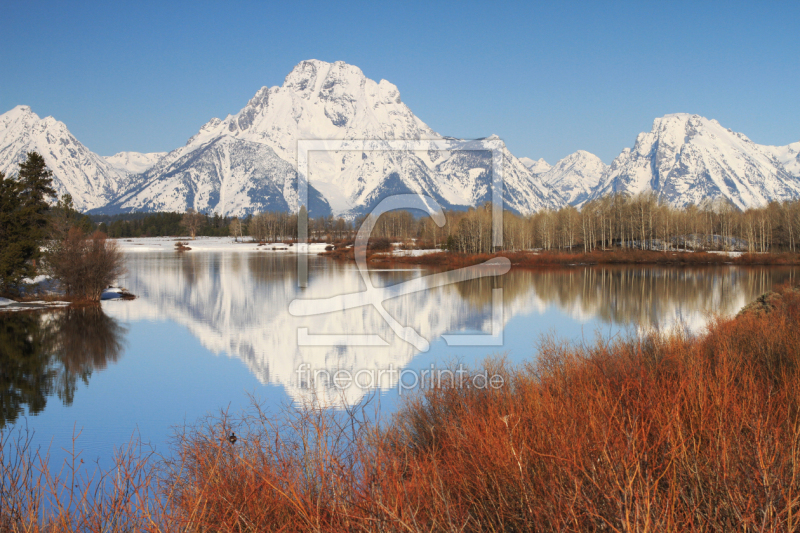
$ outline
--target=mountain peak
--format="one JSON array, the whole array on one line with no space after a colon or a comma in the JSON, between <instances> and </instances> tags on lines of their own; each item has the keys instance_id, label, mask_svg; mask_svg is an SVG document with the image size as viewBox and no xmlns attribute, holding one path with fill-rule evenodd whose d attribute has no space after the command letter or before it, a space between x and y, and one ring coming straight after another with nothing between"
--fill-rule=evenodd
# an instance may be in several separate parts
<instances>
[{"instance_id":1,"label":"mountain peak","mask_svg":"<svg viewBox=\"0 0 800 533\"><path fill-rule=\"evenodd\" d=\"M29 106L25 105L17 105L8 112L10 114L34 114Z\"/></svg>"},{"instance_id":2,"label":"mountain peak","mask_svg":"<svg viewBox=\"0 0 800 533\"><path fill-rule=\"evenodd\" d=\"M299 62L286 77L282 86L262 87L237 114L210 121L185 145L160 159L136 179L144 186L121 198L114 207L122 210L154 208L177 210L190 206L205 212L217 211L227 214L240 214L266 209L296 209L299 205L291 174L296 171L298 142L305 140L429 140L443 138L422 121L402 102L398 88L387 80L377 82L366 77L359 68L341 61L331 63L314 59ZM407 192L426 193L445 206L474 206L485 201L490 191L486 181L491 162L484 154L465 154L458 150L435 150L416 152L371 150L358 153L352 150L330 151L317 150L308 157L309 204L314 193L320 206L338 215L353 216L370 209L386 195ZM521 212L531 212L543 207L557 207L562 201L504 149L503 153L508 162L504 176L507 205Z\"/></svg>"},{"instance_id":3,"label":"mountain peak","mask_svg":"<svg viewBox=\"0 0 800 533\"><path fill-rule=\"evenodd\" d=\"M120 174L108 162L82 145L69 131L65 124L50 116L41 118L26 105L19 105L0 116L0 171L8 175L15 175L18 171L18 164L24 161L27 153L35 151L42 155L47 165L53 172L53 185L59 195L67 193L72 195L77 209L82 210L105 205L118 191L124 184L120 182Z\"/></svg>"},{"instance_id":4,"label":"mountain peak","mask_svg":"<svg viewBox=\"0 0 800 533\"><path fill-rule=\"evenodd\" d=\"M288 88L301 93L321 93L321 91L329 90L336 84L345 84L358 86L362 85L366 78L360 68L341 61L331 63L313 59L301 61L285 78L283 88Z\"/></svg>"},{"instance_id":5,"label":"mountain peak","mask_svg":"<svg viewBox=\"0 0 800 533\"><path fill-rule=\"evenodd\" d=\"M698 205L710 198L726 198L740 209L762 206L773 200L782 201L800 197L800 182L791 174L795 169L790 149L757 145L744 135L724 127L718 121L695 114L675 113L656 118L650 132L639 133L632 149L624 151L615 159L601 186L595 191L593 198L613 192L636 194L651 190L674 206Z\"/></svg>"},{"instance_id":6,"label":"mountain peak","mask_svg":"<svg viewBox=\"0 0 800 533\"><path fill-rule=\"evenodd\" d=\"M18 105L6 112L0 115L0 131L6 130L12 127L14 123L22 122L31 123L40 120L40 117L32 111L30 107L26 105Z\"/></svg>"},{"instance_id":7,"label":"mountain peak","mask_svg":"<svg viewBox=\"0 0 800 533\"><path fill-rule=\"evenodd\" d=\"M541 175L543 181L557 191L568 204L579 206L588 199L601 180L608 167L604 164L600 158L593 154L584 150L578 150L562 159Z\"/></svg>"}]
</instances>

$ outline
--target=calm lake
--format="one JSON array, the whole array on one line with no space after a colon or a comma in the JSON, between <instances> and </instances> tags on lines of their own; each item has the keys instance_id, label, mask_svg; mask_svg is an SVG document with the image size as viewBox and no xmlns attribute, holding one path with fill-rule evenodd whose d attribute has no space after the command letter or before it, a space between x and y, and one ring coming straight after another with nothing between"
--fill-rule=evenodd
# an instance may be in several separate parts
<instances>
[{"instance_id":1,"label":"calm lake","mask_svg":"<svg viewBox=\"0 0 800 533\"><path fill-rule=\"evenodd\" d=\"M576 266L547 270L513 270L509 273L404 294L384 301L385 311L431 344L424 353L399 337L373 305L328 311L324 304L310 304L321 315L295 316L288 311L292 300L326 298L366 290L356 266L309 255L309 287L298 289L296 255L252 252L143 252L126 254L128 273L122 284L139 297L133 301L104 301L102 308L43 313L0 313L0 373L2 400L1 425L35 430L35 441L58 458L76 431L81 432L78 444L87 459L109 460L115 447L125 444L136 433L162 453L174 428L227 408L232 414L249 405L248 393L276 408L309 398L311 394L335 408L360 401L366 395L380 403L381 413L392 413L406 387L413 388L413 372L462 362L472 367L491 354L505 354L512 363L532 359L541 336L550 334L576 342L591 342L598 336L634 335L650 327L671 328L680 325L698 333L715 313L730 315L774 285L799 278L800 269L776 267L705 267L701 268ZM432 274L425 269L411 268L371 272L372 285L386 287ZM320 377L341 370L354 374L362 370L360 384L340 390ZM379 335L383 345L352 346L330 345L331 337ZM479 334L483 346L456 346L450 334ZM407 372L402 379L385 373L382 380L368 381L376 372L388 369ZM493 309L493 294L502 299L502 310ZM502 335L491 336L493 323L502 325Z\"/></svg>"}]
</instances>

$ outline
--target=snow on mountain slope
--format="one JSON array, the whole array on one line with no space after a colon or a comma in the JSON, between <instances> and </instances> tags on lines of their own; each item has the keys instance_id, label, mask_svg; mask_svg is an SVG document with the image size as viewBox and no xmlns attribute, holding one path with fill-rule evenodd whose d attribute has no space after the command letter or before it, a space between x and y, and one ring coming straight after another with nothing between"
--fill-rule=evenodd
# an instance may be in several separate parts
<instances>
[{"instance_id":1,"label":"snow on mountain slope","mask_svg":"<svg viewBox=\"0 0 800 533\"><path fill-rule=\"evenodd\" d=\"M765 146L784 167L787 171L795 177L800 178L800 141L786 146Z\"/></svg>"},{"instance_id":2,"label":"snow on mountain slope","mask_svg":"<svg viewBox=\"0 0 800 533\"><path fill-rule=\"evenodd\" d=\"M783 201L800 197L800 179L786 168L796 163L796 150L789 147L769 147L755 144L744 135L725 128L717 122L697 115L681 114L670 114L655 120L651 132L639 134L632 150L625 149L612 163L592 197L621 192L633 194L651 190L674 206L697 205L709 199L727 198L740 209L762 206L772 200Z\"/></svg>"},{"instance_id":3,"label":"snow on mountain slope","mask_svg":"<svg viewBox=\"0 0 800 533\"><path fill-rule=\"evenodd\" d=\"M249 180L252 176L246 173L230 173L223 160L213 176L205 176L203 169L191 167L203 159L189 156L224 137L267 146L280 158L296 169L298 140L363 140L376 141L417 140L443 141L442 137L417 118L401 100L398 88L384 80L377 82L366 78L360 68L341 62L332 63L310 60L299 63L286 78L282 87L261 88L239 113L210 121L182 147L167 154L139 178L135 193L126 195L113 205L116 210L144 209L149 205L181 210L189 207L228 214L229 205L220 205L213 188L244 190L250 186L244 183L226 184L227 180ZM354 216L368 211L387 195L408 192L429 194L446 207L474 206L486 199L486 158L459 157L457 150L378 151L317 151L309 154L309 184L320 191L336 215ZM506 151L506 191L509 207L523 213L561 205L561 199L537 180L526 167ZM177 162L192 177L193 186L172 188L167 197L163 187L165 177L174 175ZM290 210L297 209L295 193L284 186L284 201ZM282 184L286 180L282 175L275 178Z\"/></svg>"},{"instance_id":4,"label":"snow on mountain slope","mask_svg":"<svg viewBox=\"0 0 800 533\"><path fill-rule=\"evenodd\" d=\"M527 157L523 157L518 160L534 174L540 174L551 169L551 165L542 158L538 160L534 160Z\"/></svg>"},{"instance_id":5,"label":"snow on mountain slope","mask_svg":"<svg viewBox=\"0 0 800 533\"><path fill-rule=\"evenodd\" d=\"M265 211L294 211L298 209L294 170L289 163L278 157L269 146L225 135L209 142L175 160L168 166L160 168L157 174L145 174L146 179L106 207L106 211L174 211L181 212L191 207L203 211L212 211L236 216ZM309 193L309 211L317 216L329 213L330 209L311 187Z\"/></svg>"},{"instance_id":6,"label":"snow on mountain slope","mask_svg":"<svg viewBox=\"0 0 800 533\"><path fill-rule=\"evenodd\" d=\"M588 199L600 182L608 167L596 155L580 150L560 160L547 171L540 175L541 179L548 185L560 194L563 199L570 205L579 206Z\"/></svg>"},{"instance_id":7,"label":"snow on mountain slope","mask_svg":"<svg viewBox=\"0 0 800 533\"><path fill-rule=\"evenodd\" d=\"M60 196L66 193L71 194L76 209L83 210L104 206L124 188L126 183L118 171L104 159L86 148L69 131L65 125L52 117L40 118L27 106L18 106L0 116L0 170L9 176L16 176L18 172L18 164L26 159L28 152L35 151L39 153L53 172L54 187Z\"/></svg>"},{"instance_id":8,"label":"snow on mountain slope","mask_svg":"<svg viewBox=\"0 0 800 533\"><path fill-rule=\"evenodd\" d=\"M456 150L442 152L442 162L435 162L434 168L441 182L460 192L462 199L459 205L481 205L492 200L491 186L492 182L492 155L490 151L466 151ZM503 195L504 208L524 214L528 214L544 208L552 209L561 207L564 203L560 196L529 170L520 160L514 157L504 145L501 149L502 159ZM499 137L492 135L486 141L500 141ZM454 142L456 147L460 146L461 142Z\"/></svg>"},{"instance_id":9,"label":"snow on mountain slope","mask_svg":"<svg viewBox=\"0 0 800 533\"><path fill-rule=\"evenodd\" d=\"M104 159L112 166L118 170L128 174L139 174L146 171L158 162L168 152L138 153L140 152L120 152L112 156L105 156Z\"/></svg>"}]
</instances>

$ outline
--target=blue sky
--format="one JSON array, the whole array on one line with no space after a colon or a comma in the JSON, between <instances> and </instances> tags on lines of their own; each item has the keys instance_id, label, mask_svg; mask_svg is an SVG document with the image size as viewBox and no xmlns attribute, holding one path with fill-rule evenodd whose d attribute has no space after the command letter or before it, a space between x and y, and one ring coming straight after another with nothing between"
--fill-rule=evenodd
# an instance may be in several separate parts
<instances>
[{"instance_id":1,"label":"blue sky","mask_svg":"<svg viewBox=\"0 0 800 533\"><path fill-rule=\"evenodd\" d=\"M513 3L477 2L172 2L154 2L6 2L0 18L3 45L0 57L0 112L25 103L41 116L51 115L67 124L73 134L91 150L106 156L122 150L165 151L183 145L209 118L237 112L261 86L280 85L293 66L303 59L342 60L360 67L372 80L387 79L399 87L403 100L418 117L442 134L472 139L498 133L515 155L555 161L578 149L589 150L608 163L642 131L649 130L655 117L674 112L699 113L764 144L786 144L800 140L800 30L800 2L735 3L659 2L612 3L594 2Z\"/></svg>"}]
</instances>

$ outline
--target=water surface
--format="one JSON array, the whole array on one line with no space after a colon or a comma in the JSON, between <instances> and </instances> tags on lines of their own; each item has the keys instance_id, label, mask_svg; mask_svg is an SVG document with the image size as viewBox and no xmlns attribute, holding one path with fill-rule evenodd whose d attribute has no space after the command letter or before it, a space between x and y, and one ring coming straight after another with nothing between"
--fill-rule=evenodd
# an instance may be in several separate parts
<instances>
[{"instance_id":1,"label":"water surface","mask_svg":"<svg viewBox=\"0 0 800 533\"><path fill-rule=\"evenodd\" d=\"M108 460L114 447L126 443L135 432L163 452L173 427L225 409L234 413L248 404L248 392L274 407L307 399L311 393L332 405L353 404L367 395L376 395L383 412L394 410L402 390L396 379L387 378L375 389L351 387L343 392L318 379L315 383L297 369L371 371L385 369L420 370L459 360L472 366L491 353L504 353L512 363L534 358L540 337L549 333L577 342L591 342L597 336L629 335L650 327L670 328L680 325L699 333L714 313L729 315L778 283L798 279L799 269L778 267L699 267L617 266L569 267L546 270L514 270L504 276L484 278L413 293L384 302L386 310L401 324L411 327L431 343L424 354L397 336L372 306L307 317L292 316L287 309L294 298L325 298L366 289L354 265L312 256L309 262L309 288L297 288L295 257L270 253L128 253L126 287L139 297L134 301L105 301L100 308L38 314L0 314L0 374L2 397L0 424L26 426L36 431L36 443L49 446L57 458L75 432L82 431L78 444L88 457ZM491 334L493 289L502 289L502 346L448 346L442 335L458 333ZM310 335L378 334L387 346L298 346L298 332L303 327ZM374 286L389 286L431 273L411 267L371 273Z\"/></svg>"}]
</instances>

